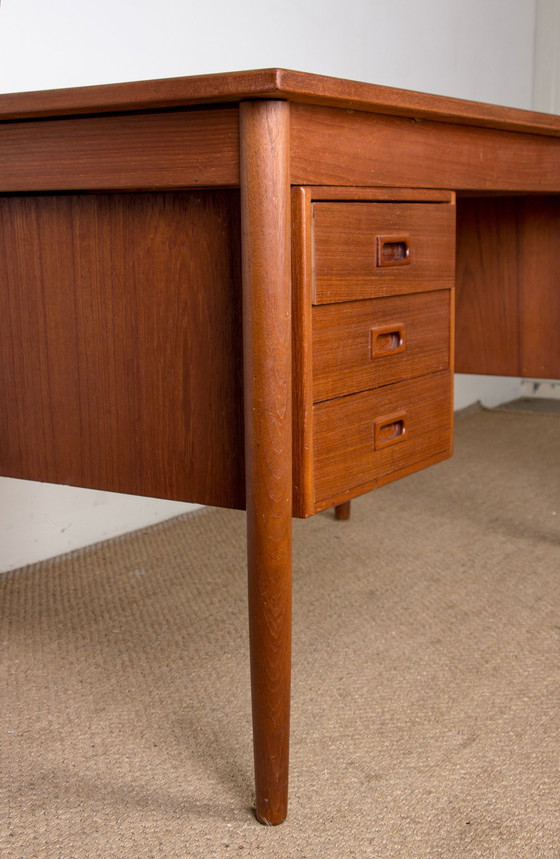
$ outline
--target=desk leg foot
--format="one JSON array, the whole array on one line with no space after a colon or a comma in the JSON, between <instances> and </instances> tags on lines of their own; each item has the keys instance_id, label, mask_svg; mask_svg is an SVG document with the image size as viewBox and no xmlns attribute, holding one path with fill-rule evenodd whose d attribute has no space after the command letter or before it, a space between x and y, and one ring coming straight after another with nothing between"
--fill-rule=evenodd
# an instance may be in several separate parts
<instances>
[{"instance_id":1,"label":"desk leg foot","mask_svg":"<svg viewBox=\"0 0 560 859\"><path fill-rule=\"evenodd\" d=\"M253 101L240 104L240 169L242 232L245 434L247 506L249 626L257 819L265 825L281 824L287 815L291 647L291 547L292 479L291 352L290 190L289 173L289 104L281 101Z\"/></svg>"},{"instance_id":2,"label":"desk leg foot","mask_svg":"<svg viewBox=\"0 0 560 859\"><path fill-rule=\"evenodd\" d=\"M270 566L255 559L249 570L249 599L253 728L256 794L256 816L261 823L269 825L280 824L285 818L287 813L288 789L290 698L291 602L290 563L283 569L270 570Z\"/></svg>"},{"instance_id":3,"label":"desk leg foot","mask_svg":"<svg viewBox=\"0 0 560 859\"><path fill-rule=\"evenodd\" d=\"M351 515L351 501L347 501L337 505L336 505L334 509L335 513L335 517L337 520L344 521L349 520Z\"/></svg>"}]
</instances>

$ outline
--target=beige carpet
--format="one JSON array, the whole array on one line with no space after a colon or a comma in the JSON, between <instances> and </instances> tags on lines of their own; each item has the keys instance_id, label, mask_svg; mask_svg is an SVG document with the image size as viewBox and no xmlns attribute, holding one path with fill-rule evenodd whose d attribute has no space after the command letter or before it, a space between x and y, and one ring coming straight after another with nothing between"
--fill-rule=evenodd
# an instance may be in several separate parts
<instances>
[{"instance_id":1,"label":"beige carpet","mask_svg":"<svg viewBox=\"0 0 560 859\"><path fill-rule=\"evenodd\" d=\"M291 807L287 823L267 830L253 819L244 568L244 515L213 510L180 518L133 535L0 577L2 666L1 697L0 855L5 859L125 859L250 856L279 859L482 857L542 859L560 856L560 415L480 412L457 421L456 458L356 501L350 522L335 522L330 512L295 524L295 619Z\"/></svg>"}]
</instances>

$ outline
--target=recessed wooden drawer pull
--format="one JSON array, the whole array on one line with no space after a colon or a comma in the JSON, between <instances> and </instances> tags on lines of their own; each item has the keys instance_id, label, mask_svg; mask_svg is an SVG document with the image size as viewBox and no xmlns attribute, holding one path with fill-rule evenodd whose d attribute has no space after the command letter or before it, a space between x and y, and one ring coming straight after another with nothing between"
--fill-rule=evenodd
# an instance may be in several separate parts
<instances>
[{"instance_id":1,"label":"recessed wooden drawer pull","mask_svg":"<svg viewBox=\"0 0 560 859\"><path fill-rule=\"evenodd\" d=\"M371 329L371 358L383 357L400 353L405 350L405 329L404 325L399 323L388 326L378 327Z\"/></svg>"},{"instance_id":2,"label":"recessed wooden drawer pull","mask_svg":"<svg viewBox=\"0 0 560 859\"><path fill-rule=\"evenodd\" d=\"M406 412L404 412L382 417L374 421L374 449L377 450L404 440L406 436Z\"/></svg>"},{"instance_id":3,"label":"recessed wooden drawer pull","mask_svg":"<svg viewBox=\"0 0 560 859\"><path fill-rule=\"evenodd\" d=\"M410 264L411 260L410 251L410 241L408 236L377 236L377 266L388 266L405 265Z\"/></svg>"}]
</instances>

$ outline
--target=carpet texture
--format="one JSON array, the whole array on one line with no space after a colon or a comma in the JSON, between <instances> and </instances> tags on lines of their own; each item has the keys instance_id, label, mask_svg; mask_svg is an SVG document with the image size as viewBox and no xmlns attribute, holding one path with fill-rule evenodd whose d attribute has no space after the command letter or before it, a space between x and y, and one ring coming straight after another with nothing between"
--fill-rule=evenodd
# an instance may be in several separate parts
<instances>
[{"instance_id":1,"label":"carpet texture","mask_svg":"<svg viewBox=\"0 0 560 859\"><path fill-rule=\"evenodd\" d=\"M277 859L471 857L560 858L560 415L480 411L457 420L455 458L355 501L350 522L336 522L330 512L294 524L294 657L291 804L287 823L267 829L254 820L246 619L244 514L219 510L201 511L70 555L1 575L0 855L5 859L129 859L251 856Z\"/></svg>"}]
</instances>

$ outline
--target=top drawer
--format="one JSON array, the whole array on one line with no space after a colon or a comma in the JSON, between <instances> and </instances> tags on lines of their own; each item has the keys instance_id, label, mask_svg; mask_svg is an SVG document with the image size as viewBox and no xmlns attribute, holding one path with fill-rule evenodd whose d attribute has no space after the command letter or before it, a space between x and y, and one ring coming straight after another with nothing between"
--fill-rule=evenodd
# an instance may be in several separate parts
<instances>
[{"instance_id":1,"label":"top drawer","mask_svg":"<svg viewBox=\"0 0 560 859\"><path fill-rule=\"evenodd\" d=\"M313 203L313 303L321 304L453 287L454 282L455 240L454 206L443 203L406 203L320 201Z\"/></svg>"}]
</instances>

